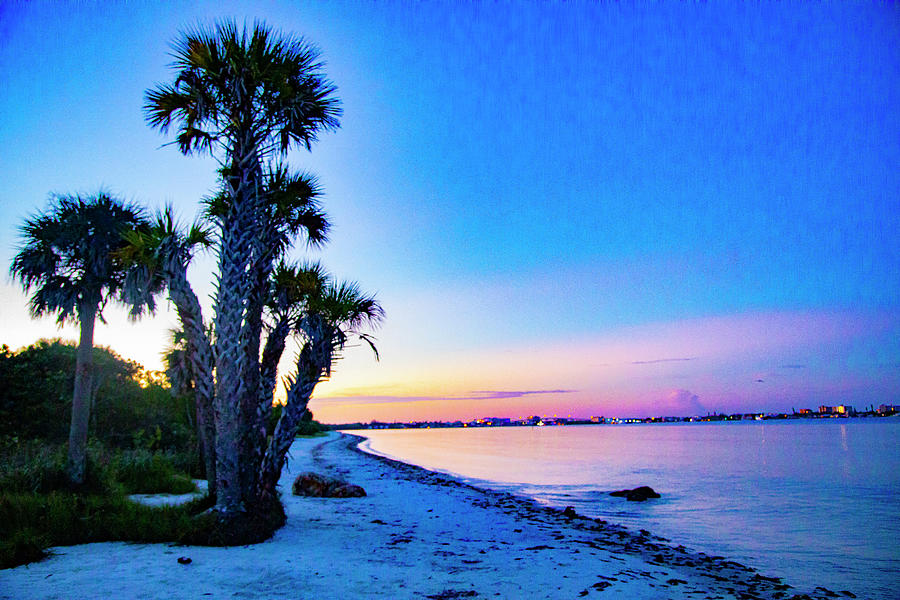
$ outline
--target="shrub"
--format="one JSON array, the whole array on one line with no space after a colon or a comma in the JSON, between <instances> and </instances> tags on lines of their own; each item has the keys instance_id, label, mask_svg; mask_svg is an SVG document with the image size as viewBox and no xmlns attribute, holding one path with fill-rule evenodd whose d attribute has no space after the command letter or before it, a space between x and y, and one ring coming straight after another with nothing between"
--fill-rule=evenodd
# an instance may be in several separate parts
<instances>
[{"instance_id":1,"label":"shrub","mask_svg":"<svg viewBox=\"0 0 900 600\"><path fill-rule=\"evenodd\" d=\"M196 487L190 477L176 467L194 460L192 456L171 452L151 452L147 450L111 450L94 441L88 446L86 478L85 483L78 492L105 495L121 491L128 493L167 493L182 494L196 491ZM69 490L69 484L65 473L66 459L65 446L48 444L33 440L20 443L15 437L0 441L0 490L24 493L48 493L54 491Z\"/></svg>"},{"instance_id":2,"label":"shrub","mask_svg":"<svg viewBox=\"0 0 900 600\"><path fill-rule=\"evenodd\" d=\"M66 473L66 451L64 445L47 444L36 440L20 441L16 438L5 438L0 443L0 489L7 491L41 493L69 489L69 483ZM88 449L88 457L84 484L80 489L85 492L106 493L117 487L106 467L107 460L103 455L103 450L93 443Z\"/></svg>"},{"instance_id":3,"label":"shrub","mask_svg":"<svg viewBox=\"0 0 900 600\"><path fill-rule=\"evenodd\" d=\"M90 427L91 435L101 440L108 447L186 451L198 445L194 430L194 405L191 397L173 396L168 386L155 374L105 348L95 347L93 354L93 379L94 393ZM21 439L39 439L56 444L64 444L68 437L74 377L76 348L74 344L57 339L39 341L28 347L12 352L6 345L0 347L0 436L17 436Z\"/></svg>"}]
</instances>

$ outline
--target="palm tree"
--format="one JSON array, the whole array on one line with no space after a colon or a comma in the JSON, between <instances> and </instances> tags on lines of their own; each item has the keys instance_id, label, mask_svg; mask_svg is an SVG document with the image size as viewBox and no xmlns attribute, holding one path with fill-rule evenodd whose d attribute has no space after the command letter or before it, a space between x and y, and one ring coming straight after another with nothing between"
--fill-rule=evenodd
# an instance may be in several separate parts
<instances>
[{"instance_id":1,"label":"palm tree","mask_svg":"<svg viewBox=\"0 0 900 600\"><path fill-rule=\"evenodd\" d=\"M277 367L285 348L288 335L297 330L301 318L308 307L309 299L323 295L329 284L331 278L319 263L311 263L294 265L281 262L276 268L271 278L271 289L267 306L270 323L260 366L260 382L257 390L258 424L265 424L268 419L268 413L271 409L277 376Z\"/></svg>"},{"instance_id":2,"label":"palm tree","mask_svg":"<svg viewBox=\"0 0 900 600\"><path fill-rule=\"evenodd\" d=\"M348 282L337 283L325 281L325 285L316 286L314 293L303 300L303 309L296 323L296 333L302 337L303 343L297 359L295 374L286 379L287 399L259 470L257 493L261 503L270 502L276 498L276 486L285 458L316 385L331 375L332 367L349 341L355 338L369 345L378 359L378 354L372 336L363 330L376 328L384 319L384 311L374 296L362 294L357 284Z\"/></svg>"},{"instance_id":3,"label":"palm tree","mask_svg":"<svg viewBox=\"0 0 900 600\"><path fill-rule=\"evenodd\" d=\"M287 264L281 261L270 278L270 289L266 308L268 320L266 341L261 358L249 440L253 455L254 477L252 491L254 495L259 465L265 452L267 429L273 406L278 366L286 346L287 339L296 328L300 318L307 307L308 299L320 294L328 284L328 275L319 263Z\"/></svg>"},{"instance_id":4,"label":"palm tree","mask_svg":"<svg viewBox=\"0 0 900 600\"><path fill-rule=\"evenodd\" d=\"M123 287L123 297L136 305L164 287L176 309L181 324L184 341L185 357L189 363L196 406L197 428L203 453L210 495L215 495L217 491L215 443L216 433L213 409L215 391L213 350L209 335L203 319L201 305L187 278L187 269L197 248L208 248L212 243L211 235L201 224L195 224L183 232L176 223L170 206L145 227L125 234L126 245L116 254L128 268Z\"/></svg>"},{"instance_id":5,"label":"palm tree","mask_svg":"<svg viewBox=\"0 0 900 600\"><path fill-rule=\"evenodd\" d=\"M27 220L21 228L23 242L11 265L10 274L21 283L26 292L34 291L30 301L30 312L35 318L55 312L59 324L71 321L80 323L80 339L76 357L76 368L68 450L67 475L74 486L83 485L85 474L85 454L90 414L92 379L92 354L95 320L102 317L102 308L121 291L125 273L120 262L114 258L114 253L124 245L123 233L146 225L142 209L101 192L87 198L76 195L53 195L48 210ZM152 294L132 305L132 316L139 316L144 309L154 311L155 305Z\"/></svg>"},{"instance_id":6,"label":"palm tree","mask_svg":"<svg viewBox=\"0 0 900 600\"><path fill-rule=\"evenodd\" d=\"M276 34L261 23L239 29L233 21L222 21L211 32L200 28L185 32L174 48L175 83L158 86L147 93L145 109L149 123L165 132L174 124L179 129L175 140L183 154L200 152L212 154L219 162L228 206L219 220L218 283L215 299L216 363L216 446L218 489L216 508L224 519L243 510L240 454L245 426L244 403L249 394L243 382L248 361L258 361L251 350L259 345L243 326L254 328L262 303L250 302L254 282L261 280L254 272L266 268L266 261L253 253L265 236L259 225L265 222L264 172L270 159L283 157L293 144L310 148L320 132L337 128L340 109L332 84L322 76L318 50L302 39Z\"/></svg>"}]
</instances>

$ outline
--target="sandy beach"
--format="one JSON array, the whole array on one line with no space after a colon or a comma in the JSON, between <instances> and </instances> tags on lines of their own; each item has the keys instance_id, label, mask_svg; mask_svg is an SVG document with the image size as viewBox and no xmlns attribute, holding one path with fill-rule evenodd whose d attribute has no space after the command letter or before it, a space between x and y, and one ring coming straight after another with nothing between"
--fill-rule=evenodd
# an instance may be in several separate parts
<instances>
[{"instance_id":1,"label":"sandy beach","mask_svg":"<svg viewBox=\"0 0 900 600\"><path fill-rule=\"evenodd\" d=\"M571 516L507 494L480 490L445 476L355 450L356 437L332 433L325 437L296 440L281 479L287 524L265 543L245 547L215 548L157 544L102 543L53 548L53 556L41 562L0 572L0 599L77 599L314 598L318 599L387 598L503 598L754 599L853 597L823 589L799 590L723 558L706 556L645 532L632 532L603 521ZM344 499L299 498L290 494L290 484L296 474L309 470L341 477L366 488L367 497Z\"/></svg>"}]
</instances>

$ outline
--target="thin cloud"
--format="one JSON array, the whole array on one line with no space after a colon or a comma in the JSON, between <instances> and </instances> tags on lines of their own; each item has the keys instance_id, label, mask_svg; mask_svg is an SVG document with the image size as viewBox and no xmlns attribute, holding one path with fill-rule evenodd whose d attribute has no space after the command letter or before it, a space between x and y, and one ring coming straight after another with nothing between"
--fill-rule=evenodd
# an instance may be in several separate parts
<instances>
[{"instance_id":1,"label":"thin cloud","mask_svg":"<svg viewBox=\"0 0 900 600\"><path fill-rule=\"evenodd\" d=\"M553 394L564 394L573 393L578 390L553 389L555 390L489 390L469 392L465 395L429 396L368 395L316 398L316 402L332 404L354 404L363 405L436 401L437 402L449 402L461 400L489 400L518 398L530 395Z\"/></svg>"},{"instance_id":2,"label":"thin cloud","mask_svg":"<svg viewBox=\"0 0 900 600\"><path fill-rule=\"evenodd\" d=\"M803 369L807 368L807 365L803 364L785 364L787 365L782 365L778 368L785 369Z\"/></svg>"},{"instance_id":3,"label":"thin cloud","mask_svg":"<svg viewBox=\"0 0 900 600\"><path fill-rule=\"evenodd\" d=\"M645 365L662 363L673 362L678 362L691 361L696 359L696 357L685 357L681 358L669 358L657 359L641 361L632 361L631 364L636 365Z\"/></svg>"},{"instance_id":4,"label":"thin cloud","mask_svg":"<svg viewBox=\"0 0 900 600\"><path fill-rule=\"evenodd\" d=\"M522 397L528 395L553 394L564 394L577 392L577 390L554 389L556 390L536 390L514 391L473 391L472 394L476 394L476 396L464 397L459 399L501 399Z\"/></svg>"}]
</instances>

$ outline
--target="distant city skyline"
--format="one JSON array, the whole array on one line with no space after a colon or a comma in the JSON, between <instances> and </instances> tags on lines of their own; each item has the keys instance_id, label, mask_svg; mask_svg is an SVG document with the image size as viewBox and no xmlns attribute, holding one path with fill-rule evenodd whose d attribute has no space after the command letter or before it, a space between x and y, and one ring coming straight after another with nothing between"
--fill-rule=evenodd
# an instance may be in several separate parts
<instances>
[{"instance_id":1,"label":"distant city skyline","mask_svg":"<svg viewBox=\"0 0 900 600\"><path fill-rule=\"evenodd\" d=\"M659 415L651 417L635 417L626 415L578 417L555 415L535 415L517 418L501 417L483 417L467 420L444 421L438 420L412 421L387 421L353 422L333 424L340 429L356 429L458 427L554 426L563 425L603 424L607 425L630 424L646 424L700 422L719 422L834 418L852 418L892 417L900 413L900 405L882 405L877 408L873 407L857 410L851 406L821 406L816 409L801 409L787 413L776 413L756 412L727 414L713 411L703 415Z\"/></svg>"},{"instance_id":2,"label":"distant city skyline","mask_svg":"<svg viewBox=\"0 0 900 600\"><path fill-rule=\"evenodd\" d=\"M330 381L320 385L311 408L323 422L443 420L551 414L648 416L716 412L783 412L800 406L896 404L900 397L900 117L900 6L878 3L658 5L550 4L360 3L236 2L92 4L6 3L0 9L0 141L7 150L0 158L0 260L8 271L23 220L46 206L49 193L109 191L156 209L170 202L182 219L191 219L216 180L215 165L210 159L183 156L143 122L143 91L169 78L170 44L181 29L220 18L262 19L276 28L304 36L319 46L346 113L340 129L288 162L318 175L334 226L331 243L319 252L295 251L295 257L320 258L329 270L377 294L388 316L377 336L381 362L365 348L350 348ZM153 319L132 324L112 305L95 341L156 370L176 316L167 306ZM8 277L0 281L0 341L15 349L43 337L77 338L75 330L28 318L26 297ZM191 267L190 278L209 312L215 258L205 254Z\"/></svg>"}]
</instances>

